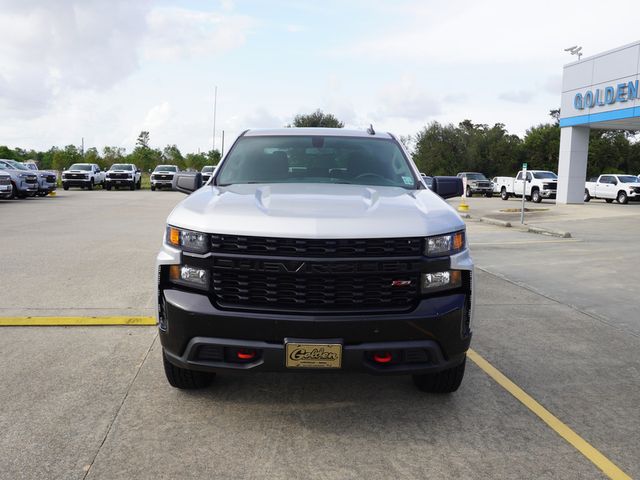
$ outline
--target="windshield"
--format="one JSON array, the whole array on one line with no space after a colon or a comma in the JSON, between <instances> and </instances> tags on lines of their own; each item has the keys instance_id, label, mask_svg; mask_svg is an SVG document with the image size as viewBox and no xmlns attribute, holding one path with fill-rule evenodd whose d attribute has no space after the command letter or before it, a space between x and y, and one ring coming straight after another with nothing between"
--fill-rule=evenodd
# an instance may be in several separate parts
<instances>
[{"instance_id":1,"label":"windshield","mask_svg":"<svg viewBox=\"0 0 640 480\"><path fill-rule=\"evenodd\" d=\"M629 175L619 175L618 178L620 182L625 183L638 183L639 180L638 177L633 176Z\"/></svg>"},{"instance_id":2,"label":"windshield","mask_svg":"<svg viewBox=\"0 0 640 480\"><path fill-rule=\"evenodd\" d=\"M206 166L202 168L201 173L211 173L213 171L214 167L212 166Z\"/></svg>"},{"instance_id":3,"label":"windshield","mask_svg":"<svg viewBox=\"0 0 640 480\"><path fill-rule=\"evenodd\" d=\"M158 165L155 169L154 171L168 171L175 172L177 171L177 167L173 165Z\"/></svg>"},{"instance_id":4,"label":"windshield","mask_svg":"<svg viewBox=\"0 0 640 480\"><path fill-rule=\"evenodd\" d=\"M540 172L534 172L533 174L534 178L539 179L552 179L556 180L557 179L557 175L555 173L546 171L542 171Z\"/></svg>"},{"instance_id":5,"label":"windshield","mask_svg":"<svg viewBox=\"0 0 640 480\"><path fill-rule=\"evenodd\" d=\"M22 170L29 170L25 165L19 162L12 160L6 160L4 161L15 169Z\"/></svg>"},{"instance_id":6,"label":"windshield","mask_svg":"<svg viewBox=\"0 0 640 480\"><path fill-rule=\"evenodd\" d=\"M68 169L71 170L75 170L90 171L91 169L91 165L89 164L74 164Z\"/></svg>"},{"instance_id":7,"label":"windshield","mask_svg":"<svg viewBox=\"0 0 640 480\"><path fill-rule=\"evenodd\" d=\"M122 170L129 171L133 170L133 168L131 164L115 164L111 166L110 170Z\"/></svg>"},{"instance_id":8,"label":"windshield","mask_svg":"<svg viewBox=\"0 0 640 480\"><path fill-rule=\"evenodd\" d=\"M416 182L408 162L395 142L389 139L328 136L310 136L273 136L241 137L235 144L221 168L216 182L222 186L240 183L330 183L389 186L416 189Z\"/></svg>"},{"instance_id":9,"label":"windshield","mask_svg":"<svg viewBox=\"0 0 640 480\"><path fill-rule=\"evenodd\" d=\"M467 173L466 176L467 179L472 180L489 180L483 174L479 173Z\"/></svg>"}]
</instances>

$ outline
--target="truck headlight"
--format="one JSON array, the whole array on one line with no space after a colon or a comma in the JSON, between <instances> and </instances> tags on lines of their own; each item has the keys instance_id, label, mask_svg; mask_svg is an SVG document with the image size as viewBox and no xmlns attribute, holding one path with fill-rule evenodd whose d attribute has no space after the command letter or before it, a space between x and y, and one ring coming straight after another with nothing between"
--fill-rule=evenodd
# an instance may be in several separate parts
<instances>
[{"instance_id":1,"label":"truck headlight","mask_svg":"<svg viewBox=\"0 0 640 480\"><path fill-rule=\"evenodd\" d=\"M171 265L169 271L170 280L175 283L206 290L209 288L209 274L208 270L198 268L185 265Z\"/></svg>"},{"instance_id":2,"label":"truck headlight","mask_svg":"<svg viewBox=\"0 0 640 480\"><path fill-rule=\"evenodd\" d=\"M421 279L421 289L422 293L429 293L437 291L457 288L462 285L462 275L460 270L451 270L450 271L446 271L422 274Z\"/></svg>"},{"instance_id":3,"label":"truck headlight","mask_svg":"<svg viewBox=\"0 0 640 480\"><path fill-rule=\"evenodd\" d=\"M436 236L427 238L425 255L432 257L451 255L459 252L463 250L465 246L465 233L464 230L457 232L445 235Z\"/></svg>"},{"instance_id":4,"label":"truck headlight","mask_svg":"<svg viewBox=\"0 0 640 480\"><path fill-rule=\"evenodd\" d=\"M206 253L209 249L209 238L208 234L167 226L167 243L173 246L178 247L188 252L201 253Z\"/></svg>"}]
</instances>

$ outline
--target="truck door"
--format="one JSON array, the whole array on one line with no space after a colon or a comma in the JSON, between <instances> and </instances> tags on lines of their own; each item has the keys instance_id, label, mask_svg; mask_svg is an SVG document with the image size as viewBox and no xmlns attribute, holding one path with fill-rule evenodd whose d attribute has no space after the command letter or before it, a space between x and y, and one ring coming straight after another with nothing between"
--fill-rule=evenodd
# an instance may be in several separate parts
<instances>
[{"instance_id":1,"label":"truck door","mask_svg":"<svg viewBox=\"0 0 640 480\"><path fill-rule=\"evenodd\" d=\"M515 195L523 195L524 184L522 171L519 171L515 180L514 179L513 191Z\"/></svg>"},{"instance_id":2,"label":"truck door","mask_svg":"<svg viewBox=\"0 0 640 480\"><path fill-rule=\"evenodd\" d=\"M596 196L603 198L614 199L616 196L616 186L617 182L613 176L601 176L599 180L596 184Z\"/></svg>"}]
</instances>

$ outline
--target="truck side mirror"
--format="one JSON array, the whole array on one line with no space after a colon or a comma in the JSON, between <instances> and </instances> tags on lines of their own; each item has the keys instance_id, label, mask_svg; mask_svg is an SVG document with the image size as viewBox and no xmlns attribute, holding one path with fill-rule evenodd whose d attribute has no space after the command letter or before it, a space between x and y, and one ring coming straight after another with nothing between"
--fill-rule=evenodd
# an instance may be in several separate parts
<instances>
[{"instance_id":1,"label":"truck side mirror","mask_svg":"<svg viewBox=\"0 0 640 480\"><path fill-rule=\"evenodd\" d=\"M444 199L451 198L462 195L464 191L462 178L449 176L433 176L432 190L437 194Z\"/></svg>"},{"instance_id":2,"label":"truck side mirror","mask_svg":"<svg viewBox=\"0 0 640 480\"><path fill-rule=\"evenodd\" d=\"M194 174L188 173L180 174L176 175L175 186L175 190L180 191L186 194L190 194L202 186L202 174L198 172Z\"/></svg>"}]
</instances>

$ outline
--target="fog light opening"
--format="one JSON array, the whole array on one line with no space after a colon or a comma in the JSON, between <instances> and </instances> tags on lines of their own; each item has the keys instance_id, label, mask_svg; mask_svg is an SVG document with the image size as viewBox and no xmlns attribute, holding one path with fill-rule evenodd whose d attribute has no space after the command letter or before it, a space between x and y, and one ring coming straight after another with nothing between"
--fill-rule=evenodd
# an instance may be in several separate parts
<instances>
[{"instance_id":1,"label":"fog light opening","mask_svg":"<svg viewBox=\"0 0 640 480\"><path fill-rule=\"evenodd\" d=\"M372 357L374 361L375 362L379 364L386 364L390 363L393 359L393 355L389 352L384 351L386 352L375 352Z\"/></svg>"}]
</instances>

